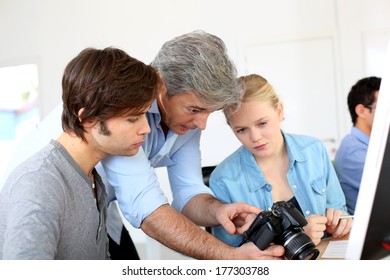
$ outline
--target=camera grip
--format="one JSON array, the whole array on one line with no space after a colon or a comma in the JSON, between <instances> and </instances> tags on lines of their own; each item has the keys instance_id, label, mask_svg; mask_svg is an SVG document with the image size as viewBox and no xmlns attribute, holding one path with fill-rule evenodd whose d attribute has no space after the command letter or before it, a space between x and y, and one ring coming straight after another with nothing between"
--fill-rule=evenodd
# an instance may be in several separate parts
<instances>
[{"instance_id":1,"label":"camera grip","mask_svg":"<svg viewBox=\"0 0 390 280\"><path fill-rule=\"evenodd\" d=\"M250 236L249 241L251 241L261 250L263 250L267 248L274 239L274 238L280 234L281 233L277 231L276 232L271 223L267 222L256 232L252 235Z\"/></svg>"}]
</instances>

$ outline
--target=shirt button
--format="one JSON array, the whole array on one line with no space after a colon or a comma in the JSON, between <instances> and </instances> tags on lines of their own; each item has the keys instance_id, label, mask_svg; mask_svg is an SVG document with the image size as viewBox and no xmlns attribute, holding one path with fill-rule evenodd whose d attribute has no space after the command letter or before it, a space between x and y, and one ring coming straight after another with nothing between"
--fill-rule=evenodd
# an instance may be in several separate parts
<instances>
[{"instance_id":1,"label":"shirt button","mask_svg":"<svg viewBox=\"0 0 390 280\"><path fill-rule=\"evenodd\" d=\"M270 207L268 207L268 211L271 211L273 209Z\"/></svg>"},{"instance_id":2,"label":"shirt button","mask_svg":"<svg viewBox=\"0 0 390 280\"><path fill-rule=\"evenodd\" d=\"M311 212L307 210L305 213L307 215L311 214L309 213Z\"/></svg>"},{"instance_id":3,"label":"shirt button","mask_svg":"<svg viewBox=\"0 0 390 280\"><path fill-rule=\"evenodd\" d=\"M325 192L325 189L322 189L322 192Z\"/></svg>"},{"instance_id":4,"label":"shirt button","mask_svg":"<svg viewBox=\"0 0 390 280\"><path fill-rule=\"evenodd\" d=\"M296 189L298 187L295 185L293 185L293 188Z\"/></svg>"}]
</instances>

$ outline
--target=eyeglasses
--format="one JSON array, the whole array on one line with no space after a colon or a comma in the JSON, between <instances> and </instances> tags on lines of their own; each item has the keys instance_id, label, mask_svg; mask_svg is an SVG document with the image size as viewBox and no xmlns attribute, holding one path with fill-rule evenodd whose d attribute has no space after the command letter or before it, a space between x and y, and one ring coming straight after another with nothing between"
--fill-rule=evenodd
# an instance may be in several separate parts
<instances>
[{"instance_id":1,"label":"eyeglasses","mask_svg":"<svg viewBox=\"0 0 390 280\"><path fill-rule=\"evenodd\" d=\"M376 104L371 104L373 105L365 105L365 107L370 109L370 111L374 109L376 109Z\"/></svg>"}]
</instances>

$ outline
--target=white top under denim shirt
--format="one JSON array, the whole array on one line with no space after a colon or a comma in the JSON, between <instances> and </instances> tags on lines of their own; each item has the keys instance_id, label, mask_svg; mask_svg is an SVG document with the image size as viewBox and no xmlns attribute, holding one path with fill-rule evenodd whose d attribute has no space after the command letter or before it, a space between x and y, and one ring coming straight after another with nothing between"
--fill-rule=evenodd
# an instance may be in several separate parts
<instances>
[{"instance_id":1,"label":"white top under denim shirt","mask_svg":"<svg viewBox=\"0 0 390 280\"><path fill-rule=\"evenodd\" d=\"M131 157L121 156L110 156L101 161L105 174L101 176L105 179L105 184L114 188L117 201L118 199L119 206L125 217L134 227L139 228L141 223L145 218L162 205L168 203L168 200L161 189L154 168L166 166L168 174L173 197L172 205L180 212L185 205L193 196L203 193L212 194L212 192L203 182L201 168L200 139L201 131L198 129L192 130L183 135L178 135L169 130L166 138L160 125L161 117L156 100L151 107L146 114L151 129L151 133L147 135L145 142L136 155ZM103 173L101 169L98 169L99 173Z\"/></svg>"},{"instance_id":2,"label":"white top under denim shirt","mask_svg":"<svg viewBox=\"0 0 390 280\"><path fill-rule=\"evenodd\" d=\"M289 168L287 174L288 182L302 210L304 216L308 216L312 214L320 214L325 215L327 208L339 209L347 213L345 198L336 174L325 147L321 141L315 138L306 136L289 134L283 133L288 154L289 162ZM219 164L211 175L210 180L210 187L218 199L225 203L240 202L244 202L255 206L267 211L269 211L274 203L271 192L272 187L267 181L257 164L253 155L243 146L241 147ZM239 246L242 241L241 235L232 235L228 233L220 226L213 228L214 235L223 241L233 246Z\"/></svg>"}]
</instances>

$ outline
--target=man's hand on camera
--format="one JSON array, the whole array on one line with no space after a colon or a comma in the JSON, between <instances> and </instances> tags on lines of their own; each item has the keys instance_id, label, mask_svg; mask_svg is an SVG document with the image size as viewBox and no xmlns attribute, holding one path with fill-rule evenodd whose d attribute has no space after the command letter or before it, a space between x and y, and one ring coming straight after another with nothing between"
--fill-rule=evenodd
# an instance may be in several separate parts
<instances>
[{"instance_id":1,"label":"man's hand on camera","mask_svg":"<svg viewBox=\"0 0 390 280\"><path fill-rule=\"evenodd\" d=\"M256 207L240 202L228 204L223 204L216 210L216 217L218 221L225 229L228 233L233 234L241 234L247 230L255 218L258 213L262 211L262 210Z\"/></svg>"},{"instance_id":2,"label":"man's hand on camera","mask_svg":"<svg viewBox=\"0 0 390 280\"><path fill-rule=\"evenodd\" d=\"M252 242L248 242L237 248L236 247L237 253L238 254L233 257L235 259L240 259L273 260L283 260L284 258L284 253L285 251L283 246L279 245L272 245L267 248L263 251L257 248L255 244Z\"/></svg>"}]
</instances>

